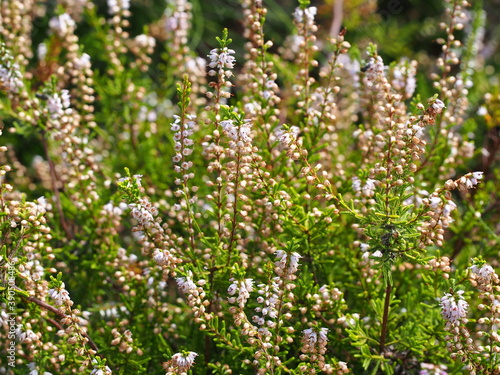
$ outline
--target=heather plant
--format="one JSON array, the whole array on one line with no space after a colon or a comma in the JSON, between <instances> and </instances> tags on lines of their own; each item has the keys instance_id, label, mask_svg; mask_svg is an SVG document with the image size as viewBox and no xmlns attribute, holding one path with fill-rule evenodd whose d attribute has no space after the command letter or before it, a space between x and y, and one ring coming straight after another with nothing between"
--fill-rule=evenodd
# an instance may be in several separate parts
<instances>
[{"instance_id":1,"label":"heather plant","mask_svg":"<svg viewBox=\"0 0 500 375\"><path fill-rule=\"evenodd\" d=\"M0 7L0 109L2 129L0 152L0 374L312 374L500 374L500 305L498 201L498 82L492 62L499 56L487 51L489 27L479 1L471 5L462 0L445 0L441 16L431 19L440 53L433 55L411 47L403 32L399 41L413 56L395 56L394 48L367 42L371 29L375 38L382 29L370 22L364 29L359 21L374 4L359 0L359 12L345 6L352 19L342 20L342 1L324 6L335 11L330 28L325 19L325 10L300 0L290 15L274 1L244 0L226 7L239 13L236 25L221 25L215 34L199 32L205 6L196 1L168 0L150 8L130 0L39 2L3 0ZM393 5L378 14L396 17L401 9ZM281 22L285 34L272 29ZM209 31L216 22L208 19Z\"/></svg>"}]
</instances>

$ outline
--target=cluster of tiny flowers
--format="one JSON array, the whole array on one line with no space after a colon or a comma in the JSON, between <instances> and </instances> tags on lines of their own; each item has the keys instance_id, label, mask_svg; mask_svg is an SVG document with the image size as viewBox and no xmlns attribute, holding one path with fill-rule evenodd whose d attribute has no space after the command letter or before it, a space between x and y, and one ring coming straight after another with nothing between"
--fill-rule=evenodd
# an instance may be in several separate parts
<instances>
[{"instance_id":1,"label":"cluster of tiny flowers","mask_svg":"<svg viewBox=\"0 0 500 375\"><path fill-rule=\"evenodd\" d=\"M194 283L193 278L192 272L188 271L186 277L180 277L176 278L176 280L179 290L186 295L187 300L187 304L191 307L195 317L195 322L199 323L206 320L211 318L210 314L205 314L206 308L205 309L204 298L207 296L202 287L202 286L206 284L206 281L202 279L197 282L198 286Z\"/></svg>"},{"instance_id":2,"label":"cluster of tiny flowers","mask_svg":"<svg viewBox=\"0 0 500 375\"><path fill-rule=\"evenodd\" d=\"M316 362L320 370L325 373L330 374L334 373L335 369L330 364L326 364L324 355L326 355L328 339L327 335L329 330L326 328L317 329L309 328L303 331L301 352L305 354L301 354L299 358L304 361L309 359L312 362ZM341 374L349 372L345 362L339 362L337 365L337 374ZM310 369L310 374L316 373L316 369Z\"/></svg>"},{"instance_id":3,"label":"cluster of tiny flowers","mask_svg":"<svg viewBox=\"0 0 500 375\"><path fill-rule=\"evenodd\" d=\"M56 306L61 306L67 302L65 301L70 301L71 305L72 304L71 300L69 296L69 292L65 289L65 286L64 281L58 289L50 289L48 292L49 296L54 300Z\"/></svg>"},{"instance_id":4,"label":"cluster of tiny flowers","mask_svg":"<svg viewBox=\"0 0 500 375\"><path fill-rule=\"evenodd\" d=\"M303 9L299 7L297 7L293 13L294 19L296 23L305 23L307 27L308 26L310 27L315 25L314 19L317 13L317 8L315 7L310 7Z\"/></svg>"},{"instance_id":5,"label":"cluster of tiny flowers","mask_svg":"<svg viewBox=\"0 0 500 375\"><path fill-rule=\"evenodd\" d=\"M375 184L376 180L369 178L366 181L364 185L362 185L361 180L356 176L352 178L352 185L353 189L356 194L356 196L373 197L373 196L375 192L376 186Z\"/></svg>"},{"instance_id":6,"label":"cluster of tiny flowers","mask_svg":"<svg viewBox=\"0 0 500 375\"><path fill-rule=\"evenodd\" d=\"M391 84L392 88L398 91L404 90L405 98L411 98L416 88L416 63L417 62L413 61L406 64L400 64L396 65L392 71L392 77Z\"/></svg>"},{"instance_id":7,"label":"cluster of tiny flowers","mask_svg":"<svg viewBox=\"0 0 500 375\"><path fill-rule=\"evenodd\" d=\"M144 34L139 34L141 35L137 35L134 39L135 44L140 48L143 49L150 49L154 48L156 44L156 40L152 37Z\"/></svg>"},{"instance_id":8,"label":"cluster of tiny flowers","mask_svg":"<svg viewBox=\"0 0 500 375\"><path fill-rule=\"evenodd\" d=\"M419 375L446 375L449 373L445 370L447 370L447 366L443 365L438 365L427 363L421 363L421 370L419 371Z\"/></svg>"},{"instance_id":9,"label":"cluster of tiny flowers","mask_svg":"<svg viewBox=\"0 0 500 375\"><path fill-rule=\"evenodd\" d=\"M484 290L486 286L490 285L494 281L498 281L498 276L495 272L492 266L485 264L480 267L474 265L470 267L472 274L471 276L477 285L479 289Z\"/></svg>"},{"instance_id":10,"label":"cluster of tiny flowers","mask_svg":"<svg viewBox=\"0 0 500 375\"><path fill-rule=\"evenodd\" d=\"M447 293L440 300L441 311L443 318L447 321L446 324L453 326L459 325L462 320L466 318L467 313L468 305L463 296L464 290L460 290L453 294Z\"/></svg>"},{"instance_id":11,"label":"cluster of tiny flowers","mask_svg":"<svg viewBox=\"0 0 500 375\"><path fill-rule=\"evenodd\" d=\"M464 191L473 188L479 184L479 182L483 177L483 172L479 171L469 173L463 176L459 179L456 182L460 191Z\"/></svg>"},{"instance_id":12,"label":"cluster of tiny flowers","mask_svg":"<svg viewBox=\"0 0 500 375\"><path fill-rule=\"evenodd\" d=\"M95 363L97 362L94 358L93 362L95 365L93 369L90 374L91 375L111 375L112 373L111 369L107 366L100 366Z\"/></svg>"},{"instance_id":13,"label":"cluster of tiny flowers","mask_svg":"<svg viewBox=\"0 0 500 375\"><path fill-rule=\"evenodd\" d=\"M236 61L235 56L234 58L235 51L226 47L222 48L217 48L210 51L210 55L208 55L210 61L208 65L211 69L208 74L214 77L217 73L220 76L226 75L229 78L233 73L229 70L224 69L233 69Z\"/></svg>"},{"instance_id":14,"label":"cluster of tiny flowers","mask_svg":"<svg viewBox=\"0 0 500 375\"><path fill-rule=\"evenodd\" d=\"M156 248L153 252L153 259L158 265L163 266L170 266L174 257L171 250L165 249L160 249Z\"/></svg>"},{"instance_id":15,"label":"cluster of tiny flowers","mask_svg":"<svg viewBox=\"0 0 500 375\"><path fill-rule=\"evenodd\" d=\"M228 302L232 304L237 303L242 310L245 307L246 303L250 296L250 292L252 292L254 283L252 279L236 280L233 278L229 280L233 283L228 287L228 294L232 297L228 297ZM237 296L234 295L237 294Z\"/></svg>"},{"instance_id":16,"label":"cluster of tiny flowers","mask_svg":"<svg viewBox=\"0 0 500 375\"><path fill-rule=\"evenodd\" d=\"M262 284L258 285L259 289L258 292L259 296L256 301L264 306L255 308L256 313L261 313L262 316L255 315L251 318L255 323L261 326L266 324L265 316L266 316L272 319L276 319L278 312L277 308L279 301L279 292L280 290L278 282L281 280L277 277L272 280L270 285ZM272 335L266 328L260 328L258 332L264 336ZM268 325L272 326L273 321L269 321Z\"/></svg>"},{"instance_id":17,"label":"cluster of tiny flowers","mask_svg":"<svg viewBox=\"0 0 500 375\"><path fill-rule=\"evenodd\" d=\"M55 33L62 39L66 38L69 35L73 34L76 24L69 14L65 13L54 17L49 21L49 26L51 30Z\"/></svg>"},{"instance_id":18,"label":"cluster of tiny flowers","mask_svg":"<svg viewBox=\"0 0 500 375\"><path fill-rule=\"evenodd\" d=\"M47 108L49 112L52 119L57 119L61 117L66 114L71 114L70 103L70 96L68 90L62 90L60 94L56 93L48 97L47 102Z\"/></svg>"},{"instance_id":19,"label":"cluster of tiny flowers","mask_svg":"<svg viewBox=\"0 0 500 375\"><path fill-rule=\"evenodd\" d=\"M286 280L293 280L297 277L294 274L297 272L299 264L299 259L303 257L295 252L288 254L283 250L276 250L276 256L278 260L275 263L275 269L277 274L282 277Z\"/></svg>"},{"instance_id":20,"label":"cluster of tiny flowers","mask_svg":"<svg viewBox=\"0 0 500 375\"><path fill-rule=\"evenodd\" d=\"M426 264L424 268L432 270L434 272L442 271L442 277L445 279L449 279L449 274L451 271L451 259L445 256L438 258L434 258L428 261L427 266Z\"/></svg>"},{"instance_id":21,"label":"cluster of tiny flowers","mask_svg":"<svg viewBox=\"0 0 500 375\"><path fill-rule=\"evenodd\" d=\"M120 352L130 354L134 350L132 334L131 330L126 330L121 334L117 328L113 328L111 332L114 338L110 344L114 346L119 345L118 349ZM143 352L141 349L137 349L137 353L142 356Z\"/></svg>"},{"instance_id":22,"label":"cluster of tiny flowers","mask_svg":"<svg viewBox=\"0 0 500 375\"><path fill-rule=\"evenodd\" d=\"M328 328L320 328L317 332L314 328L310 328L303 331L302 344L301 352L306 353L313 353L326 354L326 345L328 341L327 332L328 334Z\"/></svg>"},{"instance_id":23,"label":"cluster of tiny flowers","mask_svg":"<svg viewBox=\"0 0 500 375\"><path fill-rule=\"evenodd\" d=\"M130 0L107 0L108 10L109 14L114 15L119 13L124 10L128 10L130 7Z\"/></svg>"},{"instance_id":24,"label":"cluster of tiny flowers","mask_svg":"<svg viewBox=\"0 0 500 375\"><path fill-rule=\"evenodd\" d=\"M190 4L185 0L169 0L168 2L173 6L167 6L165 13L165 27L167 31L174 32L176 33L176 37L182 40L187 38L190 24L189 22L191 17L188 11L190 8Z\"/></svg>"},{"instance_id":25,"label":"cluster of tiny flowers","mask_svg":"<svg viewBox=\"0 0 500 375\"><path fill-rule=\"evenodd\" d=\"M230 145L230 148L237 150L241 152L250 151L247 146L251 147L252 139L252 133L250 120L246 120L238 126L234 124L234 120L225 120L220 122L221 127L224 129L224 132L232 141Z\"/></svg>"},{"instance_id":26,"label":"cluster of tiny flowers","mask_svg":"<svg viewBox=\"0 0 500 375\"><path fill-rule=\"evenodd\" d=\"M176 154L173 158L174 163L181 163L173 167L177 173L184 173L184 181L192 177L192 176L186 172L193 166L192 161L185 161L184 158L192 154L192 147L194 143L190 137L193 135L194 131L196 117L188 115L187 116L188 121L182 125L181 121L181 117L174 115L175 120L171 125L171 129L174 133L173 140L174 138L174 147Z\"/></svg>"},{"instance_id":27,"label":"cluster of tiny flowers","mask_svg":"<svg viewBox=\"0 0 500 375\"><path fill-rule=\"evenodd\" d=\"M453 221L450 213L455 210L457 206L452 200L447 197L445 200L433 193L429 198L423 198L422 203L429 208L427 215L431 219L423 223L422 230L422 242L420 246L422 247L434 244L442 246L444 238L444 229L448 227Z\"/></svg>"},{"instance_id":28,"label":"cluster of tiny flowers","mask_svg":"<svg viewBox=\"0 0 500 375\"><path fill-rule=\"evenodd\" d=\"M163 364L164 369L167 371L166 375L181 374L186 374L194 364L195 358L199 355L194 352L189 352L187 353L177 353L172 356L171 360Z\"/></svg>"},{"instance_id":29,"label":"cluster of tiny flowers","mask_svg":"<svg viewBox=\"0 0 500 375\"><path fill-rule=\"evenodd\" d=\"M43 372L43 374L39 372L37 364L34 362L32 362L28 364L28 368L30 371L28 375L52 375L52 373L48 372Z\"/></svg>"},{"instance_id":30,"label":"cluster of tiny flowers","mask_svg":"<svg viewBox=\"0 0 500 375\"><path fill-rule=\"evenodd\" d=\"M88 53L83 53L82 55L74 60L73 63L76 69L81 70L90 69L91 67L91 61L90 55L86 54Z\"/></svg>"},{"instance_id":31,"label":"cluster of tiny flowers","mask_svg":"<svg viewBox=\"0 0 500 375\"><path fill-rule=\"evenodd\" d=\"M366 67L366 73L363 79L363 81L367 87L372 87L384 74L385 67L382 59L379 55L375 57L371 57L368 61Z\"/></svg>"},{"instance_id":32,"label":"cluster of tiny flowers","mask_svg":"<svg viewBox=\"0 0 500 375\"><path fill-rule=\"evenodd\" d=\"M446 108L444 102L439 99L435 99L429 108L428 111L430 115L434 115L434 116L440 113Z\"/></svg>"},{"instance_id":33,"label":"cluster of tiny flowers","mask_svg":"<svg viewBox=\"0 0 500 375\"><path fill-rule=\"evenodd\" d=\"M22 74L20 73L18 64L14 63L11 55L9 51L5 49L4 45L0 43L0 85L1 89L6 91L9 93L17 93L24 85L22 81Z\"/></svg>"},{"instance_id":34,"label":"cluster of tiny flowers","mask_svg":"<svg viewBox=\"0 0 500 375\"><path fill-rule=\"evenodd\" d=\"M293 126L288 129L278 129L276 132L276 137L280 143L281 147L287 151L287 155L294 160L298 160L300 157L300 151L297 146L300 141L298 138L299 132L300 134L300 130L297 126Z\"/></svg>"},{"instance_id":35,"label":"cluster of tiny flowers","mask_svg":"<svg viewBox=\"0 0 500 375\"><path fill-rule=\"evenodd\" d=\"M161 225L154 219L158 215L158 211L145 196L144 198L140 198L138 203L132 203L128 205L131 210L131 214L134 219L144 228L148 229L153 233L158 230L161 230Z\"/></svg>"}]
</instances>

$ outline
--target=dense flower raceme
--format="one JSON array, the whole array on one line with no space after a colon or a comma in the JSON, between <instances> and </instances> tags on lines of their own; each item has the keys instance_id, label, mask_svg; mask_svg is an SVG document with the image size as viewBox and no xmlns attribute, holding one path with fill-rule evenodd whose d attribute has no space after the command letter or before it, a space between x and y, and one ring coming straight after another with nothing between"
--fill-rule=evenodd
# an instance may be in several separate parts
<instances>
[{"instance_id":1,"label":"dense flower raceme","mask_svg":"<svg viewBox=\"0 0 500 375\"><path fill-rule=\"evenodd\" d=\"M48 292L49 296L53 299L56 305L57 306L61 306L67 302L65 301L71 301L70 297L69 296L69 292L65 289L65 285L63 282L60 287L57 289L50 289Z\"/></svg>"},{"instance_id":2,"label":"dense flower raceme","mask_svg":"<svg viewBox=\"0 0 500 375\"><path fill-rule=\"evenodd\" d=\"M10 94L14 94L18 93L20 89L24 87L24 84L22 80L22 74L19 69L19 65L15 62L13 57L10 51L0 41L0 91L5 91Z\"/></svg>"},{"instance_id":3,"label":"dense flower raceme","mask_svg":"<svg viewBox=\"0 0 500 375\"><path fill-rule=\"evenodd\" d=\"M76 24L69 14L65 13L60 15L53 18L49 21L49 25L52 30L63 40L67 35L71 35L74 31Z\"/></svg>"},{"instance_id":4,"label":"dense flower raceme","mask_svg":"<svg viewBox=\"0 0 500 375\"><path fill-rule=\"evenodd\" d=\"M70 114L71 109L70 108L70 96L68 90L62 90L60 94L56 93L48 97L47 102L47 108L49 112L52 119L57 119L61 117L65 114Z\"/></svg>"},{"instance_id":5,"label":"dense flower raceme","mask_svg":"<svg viewBox=\"0 0 500 375\"><path fill-rule=\"evenodd\" d=\"M226 47L223 48L218 48L211 50L208 56L210 60L208 67L213 69L209 71L209 75L214 75L218 73L220 75L226 74L229 78L231 75L230 69L233 69L236 61L235 56L234 58L235 51Z\"/></svg>"},{"instance_id":6,"label":"dense flower raceme","mask_svg":"<svg viewBox=\"0 0 500 375\"><path fill-rule=\"evenodd\" d=\"M171 360L163 364L164 369L167 371L167 375L180 374L186 374L193 365L196 357L199 355L194 352L184 352L182 353L177 353L172 356Z\"/></svg>"},{"instance_id":7,"label":"dense flower raceme","mask_svg":"<svg viewBox=\"0 0 500 375\"><path fill-rule=\"evenodd\" d=\"M447 293L440 299L440 305L442 309L442 314L443 318L447 321L447 324L458 325L462 319L466 318L467 313L468 305L463 296L464 292L463 290L459 290L453 294Z\"/></svg>"},{"instance_id":8,"label":"dense flower raceme","mask_svg":"<svg viewBox=\"0 0 500 375\"><path fill-rule=\"evenodd\" d=\"M303 331L302 346L301 352L306 353L315 353L326 354L326 345L328 341L328 337L327 336L328 332L328 328L321 328L318 330L312 329L314 328L310 328Z\"/></svg>"},{"instance_id":9,"label":"dense flower raceme","mask_svg":"<svg viewBox=\"0 0 500 375\"><path fill-rule=\"evenodd\" d=\"M295 22L300 23L304 22L307 26L313 26L314 24L314 19L317 13L317 8L315 7L310 7L303 9L299 7L297 7L294 12L294 18Z\"/></svg>"},{"instance_id":10,"label":"dense flower raceme","mask_svg":"<svg viewBox=\"0 0 500 375\"><path fill-rule=\"evenodd\" d=\"M252 279L236 280L233 278L229 280L233 283L228 287L228 294L232 297L228 297L228 302L232 304L237 303L240 308L245 308L246 303L250 296L250 292L252 292L254 283ZM237 296L234 295L237 294Z\"/></svg>"},{"instance_id":11,"label":"dense flower raceme","mask_svg":"<svg viewBox=\"0 0 500 375\"><path fill-rule=\"evenodd\" d=\"M190 137L194 134L195 121L196 117L187 115L187 121L182 125L180 116L174 116L174 121L171 125L171 129L174 133L173 137L174 141L174 147L176 154L173 158L174 164L176 162L175 171L179 173L184 173L184 179L188 179L190 175L186 172L192 167L192 161L185 161L185 157L191 155L194 142Z\"/></svg>"},{"instance_id":12,"label":"dense flower raceme","mask_svg":"<svg viewBox=\"0 0 500 375\"><path fill-rule=\"evenodd\" d=\"M41 372L39 372L37 364L33 362L32 362L28 364L28 368L30 371L28 375L52 375L52 373L48 372L39 373Z\"/></svg>"},{"instance_id":13,"label":"dense flower raceme","mask_svg":"<svg viewBox=\"0 0 500 375\"><path fill-rule=\"evenodd\" d=\"M114 15L119 13L124 10L128 10L130 7L130 0L107 0L108 10L109 14L110 14Z\"/></svg>"},{"instance_id":14,"label":"dense flower raceme","mask_svg":"<svg viewBox=\"0 0 500 375\"><path fill-rule=\"evenodd\" d=\"M470 269L472 273L474 276L476 282L480 285L487 285L491 283L494 277L496 277L496 274L493 268L493 267L488 264L485 264L480 267L476 265L471 266Z\"/></svg>"}]
</instances>

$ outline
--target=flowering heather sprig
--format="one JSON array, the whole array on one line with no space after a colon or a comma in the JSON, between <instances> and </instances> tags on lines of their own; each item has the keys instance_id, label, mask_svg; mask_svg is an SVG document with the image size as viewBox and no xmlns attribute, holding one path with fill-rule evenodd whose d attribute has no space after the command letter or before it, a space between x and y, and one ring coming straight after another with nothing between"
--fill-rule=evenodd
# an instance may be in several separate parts
<instances>
[{"instance_id":1,"label":"flowering heather sprig","mask_svg":"<svg viewBox=\"0 0 500 375\"><path fill-rule=\"evenodd\" d=\"M184 352L180 353L173 354L172 359L162 364L164 368L167 372L166 375L182 374L186 374L191 368L194 365L195 359L198 355L197 353L193 352Z\"/></svg>"},{"instance_id":2,"label":"flowering heather sprig","mask_svg":"<svg viewBox=\"0 0 500 375\"><path fill-rule=\"evenodd\" d=\"M450 196L446 195L444 200L437 194L433 193L429 198L424 198L422 201L423 205L428 208L427 215L430 219L426 221L422 224L422 230L420 247L423 248L430 245L435 244L439 246L443 246L444 236L444 231L453 221L451 214L456 208L456 204L452 201Z\"/></svg>"},{"instance_id":3,"label":"flowering heather sprig","mask_svg":"<svg viewBox=\"0 0 500 375\"><path fill-rule=\"evenodd\" d=\"M367 178L365 183L363 185L359 177L356 176L352 178L352 186L353 190L356 194L356 196L362 196L370 198L371 197L375 194L376 184L377 181L373 179L369 178Z\"/></svg>"},{"instance_id":4,"label":"flowering heather sprig","mask_svg":"<svg viewBox=\"0 0 500 375\"><path fill-rule=\"evenodd\" d=\"M483 264L482 266L474 265L470 267L471 273L470 277L471 281L478 289L486 291L491 291L491 283L499 284L499 280L498 276L492 266L488 264Z\"/></svg>"},{"instance_id":5,"label":"flowering heather sprig","mask_svg":"<svg viewBox=\"0 0 500 375\"><path fill-rule=\"evenodd\" d=\"M446 370L449 368L445 365L437 365L429 363L421 363L421 370L419 371L419 375L448 375L448 373Z\"/></svg>"},{"instance_id":6,"label":"flowering heather sprig","mask_svg":"<svg viewBox=\"0 0 500 375\"><path fill-rule=\"evenodd\" d=\"M178 256L178 245L175 240L175 237L171 237L162 224L161 220L158 216L158 210L150 201L148 197L140 197L139 194L144 190L141 184L142 175L135 175L118 179L118 186L127 194L129 201L128 206L131 210L131 216L137 221L137 225L132 229L136 236L137 240L142 247L142 251L143 255L148 255L156 261L163 271L165 279L169 274L175 276L177 265L182 261Z\"/></svg>"},{"instance_id":7,"label":"flowering heather sprig","mask_svg":"<svg viewBox=\"0 0 500 375\"><path fill-rule=\"evenodd\" d=\"M72 112L70 106L70 96L68 90L61 90L61 94L57 93L57 92L47 98L47 108L52 119L58 119L65 115L71 115Z\"/></svg>"},{"instance_id":8,"label":"flowering heather sprig","mask_svg":"<svg viewBox=\"0 0 500 375\"><path fill-rule=\"evenodd\" d=\"M121 13L126 10L129 10L130 6L130 0L107 0L108 12L112 15L116 15Z\"/></svg>"},{"instance_id":9,"label":"flowering heather sprig","mask_svg":"<svg viewBox=\"0 0 500 375\"><path fill-rule=\"evenodd\" d=\"M154 51L156 44L156 40L151 36L144 34L140 34L135 37L130 43L129 47L131 52L138 58L130 64L130 68L136 68L143 72L147 72L152 62L152 58L150 56Z\"/></svg>"},{"instance_id":10,"label":"flowering heather sprig","mask_svg":"<svg viewBox=\"0 0 500 375\"><path fill-rule=\"evenodd\" d=\"M194 321L197 323L203 323L202 329L206 328L206 323L213 319L214 315L211 313L209 308L210 302L206 297L206 292L202 289L208 282L204 279L200 279L195 283L193 278L193 274L191 271L187 271L185 276L176 278L176 282L179 289L186 297L188 306L191 307L194 317Z\"/></svg>"},{"instance_id":11,"label":"flowering heather sprig","mask_svg":"<svg viewBox=\"0 0 500 375\"><path fill-rule=\"evenodd\" d=\"M19 65L15 62L13 57L10 51L8 50L3 42L0 42L0 91L6 91L10 95L18 94L20 89L24 88L24 84L22 80L23 76L19 69Z\"/></svg>"},{"instance_id":12,"label":"flowering heather sprig","mask_svg":"<svg viewBox=\"0 0 500 375\"><path fill-rule=\"evenodd\" d=\"M171 129L174 133L173 137L174 143L174 149L176 153L172 160L176 163L174 168L175 172L182 174L182 181L186 182L188 180L194 177L194 174L188 172L194 163L185 159L191 154L193 150L192 148L194 144L193 140L190 138L193 134L196 123L195 121L196 117L186 114L184 119L179 116L175 115L174 116L175 121L171 125ZM181 184L181 182L177 180L176 184Z\"/></svg>"},{"instance_id":13,"label":"flowering heather sprig","mask_svg":"<svg viewBox=\"0 0 500 375\"><path fill-rule=\"evenodd\" d=\"M246 305L247 302L250 297L250 294L253 290L253 286L254 282L253 279L246 279L238 281L233 278L229 279L232 283L228 289L228 293L230 297L228 297L228 302L232 304L237 303L240 309L243 309ZM234 295L237 294L237 296Z\"/></svg>"},{"instance_id":14,"label":"flowering heather sprig","mask_svg":"<svg viewBox=\"0 0 500 375\"><path fill-rule=\"evenodd\" d=\"M94 367L91 372L90 375L112 375L112 373L111 369L107 366L106 366L104 361L100 361L102 360L96 358L91 363L95 366Z\"/></svg>"},{"instance_id":15,"label":"flowering heather sprig","mask_svg":"<svg viewBox=\"0 0 500 375\"><path fill-rule=\"evenodd\" d=\"M168 62L173 71L173 76L181 79L187 74L192 85L190 97L192 103L202 106L206 104L206 99L197 94L206 93L206 69L207 63L204 58L196 55L189 47L190 37L190 33L192 29L192 4L186 0L168 0L167 5L162 20L164 27L164 37L169 56L172 60Z\"/></svg>"},{"instance_id":16,"label":"flowering heather sprig","mask_svg":"<svg viewBox=\"0 0 500 375\"><path fill-rule=\"evenodd\" d=\"M273 46L272 40L265 41L264 26L267 10L261 0L245 0L242 2L244 17L244 36L247 40L245 47L247 53L245 56L246 60L241 72L238 76L239 80L238 84L243 87L245 93L243 107L246 117L252 120L255 125L256 134L260 135L256 139L263 150L270 150L274 141L273 130L278 126L280 110L277 106L282 101L278 95L279 89L276 81L278 77L274 63L270 58L268 50Z\"/></svg>"},{"instance_id":17,"label":"flowering heather sprig","mask_svg":"<svg viewBox=\"0 0 500 375\"><path fill-rule=\"evenodd\" d=\"M299 82L293 87L294 94L299 100L297 104L298 109L297 112L303 115L303 128L308 128L313 125L311 119L310 107L312 102L311 95L312 86L316 81L310 74L310 69L319 65L318 61L313 58L319 48L316 44L316 38L315 34L318 29L314 19L317 12L317 7L308 7L309 1L302 3L300 7L297 7L294 13L294 23L301 41L298 54L295 63L299 68L297 80Z\"/></svg>"},{"instance_id":18,"label":"flowering heather sprig","mask_svg":"<svg viewBox=\"0 0 500 375\"><path fill-rule=\"evenodd\" d=\"M16 63L21 67L27 66L33 56L32 40L33 30L36 23L37 12L33 11L37 6L36 0L26 0L22 1L12 0L5 0L1 3L0 10L0 16L1 24L0 33L2 42L4 42L7 48L11 51Z\"/></svg>"},{"instance_id":19,"label":"flowering heather sprig","mask_svg":"<svg viewBox=\"0 0 500 375\"><path fill-rule=\"evenodd\" d=\"M60 286L61 287L50 289L48 293L51 299L53 299L56 306L62 306L68 304L70 307L73 303L69 296L69 292L65 289L65 285L63 281Z\"/></svg>"},{"instance_id":20,"label":"flowering heather sprig","mask_svg":"<svg viewBox=\"0 0 500 375\"><path fill-rule=\"evenodd\" d=\"M442 309L441 313L443 317L446 321L447 326L457 326L461 323L466 323L467 310L469 306L464 297L463 298L464 290L460 290L452 294L447 292L440 300L440 305Z\"/></svg>"},{"instance_id":21,"label":"flowering heather sprig","mask_svg":"<svg viewBox=\"0 0 500 375\"><path fill-rule=\"evenodd\" d=\"M334 374L332 373L340 374L349 373L349 369L347 367L345 362L338 362L335 366L325 363L325 355L327 351L328 335L328 328L309 328L302 331L303 335L301 340L302 344L301 350L302 354L298 357L303 361L309 361L313 364L316 364L319 370L327 374ZM307 367L302 365L301 369L303 372L307 372ZM309 373L315 373L315 369L310 369Z\"/></svg>"},{"instance_id":22,"label":"flowering heather sprig","mask_svg":"<svg viewBox=\"0 0 500 375\"><path fill-rule=\"evenodd\" d=\"M54 33L58 35L59 38L64 39L69 35L73 35L76 25L76 24L69 14L65 13L54 17L49 21L49 26Z\"/></svg>"},{"instance_id":23,"label":"flowering heather sprig","mask_svg":"<svg viewBox=\"0 0 500 375\"><path fill-rule=\"evenodd\" d=\"M393 89L403 94L406 99L412 98L416 88L416 84L417 62L413 60L409 62L407 59L403 59L390 71L391 79L391 85Z\"/></svg>"}]
</instances>

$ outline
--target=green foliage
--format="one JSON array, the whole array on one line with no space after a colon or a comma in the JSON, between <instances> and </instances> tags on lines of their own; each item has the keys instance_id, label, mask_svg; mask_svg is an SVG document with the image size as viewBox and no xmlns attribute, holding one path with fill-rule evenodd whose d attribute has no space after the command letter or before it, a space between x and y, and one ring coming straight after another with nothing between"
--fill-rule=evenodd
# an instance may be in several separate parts
<instances>
[{"instance_id":1,"label":"green foliage","mask_svg":"<svg viewBox=\"0 0 500 375\"><path fill-rule=\"evenodd\" d=\"M317 9L306 0L290 5L275 1L210 2L173 0L166 2L101 2L24 5L18 0L6 0L1 9L0 80L0 114L3 132L0 153L0 334L0 373L181 374L292 374L321 373L390 374L461 373L496 374L499 370L497 323L500 280L495 272L499 248L498 219L498 131L500 98L493 66L498 56L478 53L489 26L480 1L467 10L461 1L433 2L428 13L390 2L361 1L344 2L341 34L327 36L336 1L328 1Z\"/></svg>"}]
</instances>

